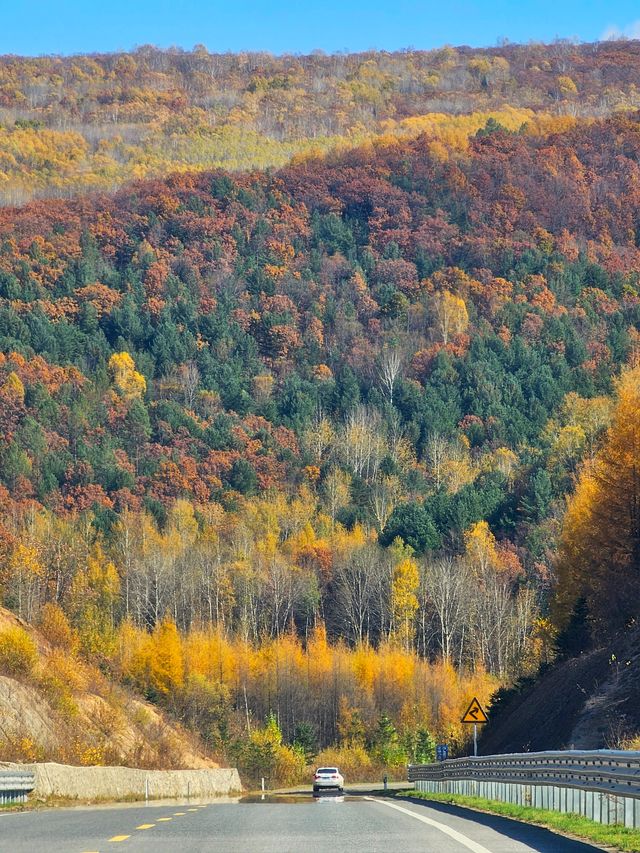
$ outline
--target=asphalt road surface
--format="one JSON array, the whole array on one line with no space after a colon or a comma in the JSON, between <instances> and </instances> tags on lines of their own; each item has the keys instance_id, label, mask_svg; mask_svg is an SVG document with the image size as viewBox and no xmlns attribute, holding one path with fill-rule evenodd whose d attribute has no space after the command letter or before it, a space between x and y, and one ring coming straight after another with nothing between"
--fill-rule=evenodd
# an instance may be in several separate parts
<instances>
[{"instance_id":1,"label":"asphalt road surface","mask_svg":"<svg viewBox=\"0 0 640 853\"><path fill-rule=\"evenodd\" d=\"M348 793L344 798L325 793L316 799L309 794L257 798L201 805L187 804L122 806L44 810L0 815L0 853L105 853L110 850L125 853L204 853L210 851L225 853L287 853L327 850L338 853L512 853L592 853L600 848L564 838L543 829L446 805L417 803Z\"/></svg>"}]
</instances>

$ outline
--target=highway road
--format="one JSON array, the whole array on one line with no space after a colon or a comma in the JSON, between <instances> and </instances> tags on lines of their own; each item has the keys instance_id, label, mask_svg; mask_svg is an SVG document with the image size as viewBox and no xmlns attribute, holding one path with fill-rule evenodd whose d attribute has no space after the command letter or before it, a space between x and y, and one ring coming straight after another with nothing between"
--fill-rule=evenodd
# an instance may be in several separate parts
<instances>
[{"instance_id":1,"label":"highway road","mask_svg":"<svg viewBox=\"0 0 640 853\"><path fill-rule=\"evenodd\" d=\"M126 853L237 853L302 853L327 849L335 853L514 853L592 853L600 848L563 838L548 831L498 817L478 814L458 807L371 797L365 793L313 798L309 792L297 795L249 798L235 802L216 802L208 804L119 805L107 807L63 808L1 814L0 819L0 852L5 853L106 853L111 850Z\"/></svg>"}]
</instances>

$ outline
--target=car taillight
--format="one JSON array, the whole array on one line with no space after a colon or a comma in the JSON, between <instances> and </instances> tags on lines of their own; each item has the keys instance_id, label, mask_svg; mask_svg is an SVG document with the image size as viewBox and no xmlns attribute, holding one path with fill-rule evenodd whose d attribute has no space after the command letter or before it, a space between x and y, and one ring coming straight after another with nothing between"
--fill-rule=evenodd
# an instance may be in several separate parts
<instances>
[{"instance_id":1,"label":"car taillight","mask_svg":"<svg viewBox=\"0 0 640 853\"><path fill-rule=\"evenodd\" d=\"M333 779L337 779L338 777L338 776L334 774L330 777Z\"/></svg>"}]
</instances>

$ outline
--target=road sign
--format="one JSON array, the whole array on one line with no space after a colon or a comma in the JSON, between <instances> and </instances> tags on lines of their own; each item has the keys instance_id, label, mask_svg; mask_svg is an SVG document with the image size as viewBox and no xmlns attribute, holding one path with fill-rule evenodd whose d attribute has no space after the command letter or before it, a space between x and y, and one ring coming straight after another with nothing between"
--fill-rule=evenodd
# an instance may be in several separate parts
<instances>
[{"instance_id":1,"label":"road sign","mask_svg":"<svg viewBox=\"0 0 640 853\"><path fill-rule=\"evenodd\" d=\"M436 746L436 759L439 761L444 761L448 759L448 744L440 744Z\"/></svg>"},{"instance_id":2,"label":"road sign","mask_svg":"<svg viewBox=\"0 0 640 853\"><path fill-rule=\"evenodd\" d=\"M464 715L461 721L463 723L475 724L488 722L488 718L487 715L480 704L477 698L474 697L468 709Z\"/></svg>"}]
</instances>

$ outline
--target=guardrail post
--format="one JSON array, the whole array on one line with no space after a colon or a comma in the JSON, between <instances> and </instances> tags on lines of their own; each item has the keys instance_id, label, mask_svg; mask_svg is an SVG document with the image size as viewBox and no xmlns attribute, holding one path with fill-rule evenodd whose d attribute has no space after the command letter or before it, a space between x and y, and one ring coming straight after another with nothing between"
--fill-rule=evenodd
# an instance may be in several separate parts
<instances>
[{"instance_id":1,"label":"guardrail post","mask_svg":"<svg viewBox=\"0 0 640 853\"><path fill-rule=\"evenodd\" d=\"M593 791L586 791L586 800L587 816L592 820L599 820L596 817L595 799L595 795Z\"/></svg>"},{"instance_id":2,"label":"guardrail post","mask_svg":"<svg viewBox=\"0 0 640 853\"><path fill-rule=\"evenodd\" d=\"M572 789L567 789L567 813L577 813L578 809L576 806L576 795L580 793L578 792L571 788Z\"/></svg>"}]
</instances>

